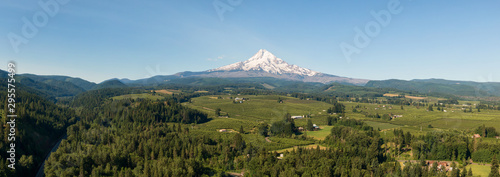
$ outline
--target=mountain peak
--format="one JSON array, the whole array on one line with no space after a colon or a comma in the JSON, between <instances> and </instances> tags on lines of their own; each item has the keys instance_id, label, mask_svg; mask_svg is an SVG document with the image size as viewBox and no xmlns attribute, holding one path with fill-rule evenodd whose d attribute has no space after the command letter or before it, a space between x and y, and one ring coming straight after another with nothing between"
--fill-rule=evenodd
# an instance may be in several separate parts
<instances>
[{"instance_id":1,"label":"mountain peak","mask_svg":"<svg viewBox=\"0 0 500 177\"><path fill-rule=\"evenodd\" d=\"M291 65L276 56L270 52L264 49L260 49L258 52L249 59L245 61L235 63L214 69L208 70L209 72L216 71L262 71L274 74L296 74L304 76L313 76L319 74L319 72L314 71L294 65Z\"/></svg>"}]
</instances>

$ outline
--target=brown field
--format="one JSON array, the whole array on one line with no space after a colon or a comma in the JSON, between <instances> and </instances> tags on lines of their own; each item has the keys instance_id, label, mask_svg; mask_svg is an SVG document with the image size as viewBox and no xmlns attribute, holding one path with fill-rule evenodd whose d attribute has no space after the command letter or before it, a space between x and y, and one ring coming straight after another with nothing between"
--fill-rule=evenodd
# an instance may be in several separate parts
<instances>
[{"instance_id":1,"label":"brown field","mask_svg":"<svg viewBox=\"0 0 500 177\"><path fill-rule=\"evenodd\" d=\"M173 94L173 92L165 90L155 90L156 93L169 94Z\"/></svg>"},{"instance_id":2,"label":"brown field","mask_svg":"<svg viewBox=\"0 0 500 177\"><path fill-rule=\"evenodd\" d=\"M427 99L427 97L423 97L409 96L405 96L405 98L414 99ZM398 94L393 94L387 93L382 96L392 97L396 97L400 95Z\"/></svg>"},{"instance_id":3,"label":"brown field","mask_svg":"<svg viewBox=\"0 0 500 177\"><path fill-rule=\"evenodd\" d=\"M383 96L391 97L395 97L399 96L399 94L395 94L385 93L387 94L383 94Z\"/></svg>"},{"instance_id":4,"label":"brown field","mask_svg":"<svg viewBox=\"0 0 500 177\"><path fill-rule=\"evenodd\" d=\"M195 91L195 93L208 93L208 91L201 90L199 91Z\"/></svg>"},{"instance_id":5,"label":"brown field","mask_svg":"<svg viewBox=\"0 0 500 177\"><path fill-rule=\"evenodd\" d=\"M415 99L425 99L428 97L421 97L409 96L405 96L406 98Z\"/></svg>"}]
</instances>

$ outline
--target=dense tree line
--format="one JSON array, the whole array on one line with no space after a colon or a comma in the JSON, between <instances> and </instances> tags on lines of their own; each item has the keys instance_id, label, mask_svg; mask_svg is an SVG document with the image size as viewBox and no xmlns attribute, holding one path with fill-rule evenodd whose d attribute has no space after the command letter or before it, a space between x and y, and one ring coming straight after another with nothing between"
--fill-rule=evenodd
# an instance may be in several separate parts
<instances>
[{"instance_id":1,"label":"dense tree line","mask_svg":"<svg viewBox=\"0 0 500 177\"><path fill-rule=\"evenodd\" d=\"M331 113L329 114L333 113L340 114L345 114L345 105L344 105L341 103L335 102L334 104L333 102L333 107L331 107L327 109L327 113Z\"/></svg>"},{"instance_id":2,"label":"dense tree line","mask_svg":"<svg viewBox=\"0 0 500 177\"><path fill-rule=\"evenodd\" d=\"M484 125L483 125L479 127L475 130L475 133L481 135L482 137L486 137L493 138L500 135L500 133L496 131L497 130L493 127L487 127Z\"/></svg>"},{"instance_id":3,"label":"dense tree line","mask_svg":"<svg viewBox=\"0 0 500 177\"><path fill-rule=\"evenodd\" d=\"M276 136L280 136L287 137L295 134L298 133L298 130L293 119L292 119L290 114L288 113L284 115L283 119L279 121L273 122L270 128L270 131L271 135Z\"/></svg>"},{"instance_id":4,"label":"dense tree line","mask_svg":"<svg viewBox=\"0 0 500 177\"><path fill-rule=\"evenodd\" d=\"M10 125L6 123L11 119L6 117L8 111L7 102L7 88L6 79L1 78L0 83L0 97L0 113L0 152L0 176L4 175L11 176L34 176L38 170L38 166L44 161L46 155L52 147L66 131L66 127L76 122L78 119L74 111L56 105L52 102L40 96L31 93L31 90L20 84L16 84L17 88L15 93L16 105L15 109L17 117L15 120L16 139L15 140L16 160L15 171L7 167L7 152L11 142L7 139L10 132Z\"/></svg>"},{"instance_id":5,"label":"dense tree line","mask_svg":"<svg viewBox=\"0 0 500 177\"><path fill-rule=\"evenodd\" d=\"M198 176L202 174L213 175L220 171L228 169L234 169L234 158L242 154L247 147L241 136L233 139L214 139L201 135L191 135L188 128L182 124L167 124L167 122L190 123L200 123L208 120L206 114L182 106L173 99L169 99L156 102L145 100L136 101L126 99L107 102L97 118L90 120L83 120L67 129L68 138L62 142L59 149L49 159L46 165L45 172L47 176L109 175L156 176ZM204 164L210 164L208 169Z\"/></svg>"}]
</instances>

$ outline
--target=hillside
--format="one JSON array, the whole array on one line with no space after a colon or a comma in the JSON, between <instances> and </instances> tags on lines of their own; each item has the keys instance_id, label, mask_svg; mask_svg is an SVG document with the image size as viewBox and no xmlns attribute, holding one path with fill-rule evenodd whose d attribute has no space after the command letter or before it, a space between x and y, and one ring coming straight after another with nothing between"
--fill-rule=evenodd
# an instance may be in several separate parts
<instances>
[{"instance_id":1,"label":"hillside","mask_svg":"<svg viewBox=\"0 0 500 177\"><path fill-rule=\"evenodd\" d=\"M414 80L408 81L400 80L396 80L392 80L376 81L370 81L365 85L366 87L383 88L393 88L401 90L410 91L415 91L419 92L423 94L430 94L435 93L452 95L463 96L483 97L494 96L500 96L500 83L489 83L467 82L460 81L438 80L433 79L429 80Z\"/></svg>"},{"instance_id":2,"label":"hillside","mask_svg":"<svg viewBox=\"0 0 500 177\"><path fill-rule=\"evenodd\" d=\"M16 122L17 133L16 138L16 156L19 163L16 166L16 171L7 171L6 161L8 153L0 153L0 175L5 174L8 176L34 176L38 170L38 166L44 161L46 155L52 147L66 131L66 127L76 122L78 118L73 110L57 106L51 101L32 93L33 89L21 84L15 84L22 89L16 89L16 114L18 118ZM6 137L9 132L6 114L3 110L7 110L7 101L2 101L0 104L0 119L2 123L0 125L0 137ZM8 144L7 138L0 138L0 151L7 152ZM0 78L0 90L7 90L6 78ZM0 94L0 100L6 100L7 100L7 92L2 91Z\"/></svg>"},{"instance_id":3,"label":"hillside","mask_svg":"<svg viewBox=\"0 0 500 177\"><path fill-rule=\"evenodd\" d=\"M106 81L105 81L96 85L93 87L92 88L92 89L97 90L97 89L110 88L121 88L128 87L127 85L118 80L114 79Z\"/></svg>"}]
</instances>

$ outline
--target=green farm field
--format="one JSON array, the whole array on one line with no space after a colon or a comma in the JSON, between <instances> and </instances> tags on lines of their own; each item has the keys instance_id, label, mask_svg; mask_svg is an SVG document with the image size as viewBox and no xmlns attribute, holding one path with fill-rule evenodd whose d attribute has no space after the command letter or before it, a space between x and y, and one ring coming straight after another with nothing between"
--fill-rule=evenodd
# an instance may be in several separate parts
<instances>
[{"instance_id":1,"label":"green farm field","mask_svg":"<svg viewBox=\"0 0 500 177\"><path fill-rule=\"evenodd\" d=\"M427 111L427 107L404 106L402 111L399 105L393 105L373 104L363 103L341 102L346 105L346 115L351 118L379 122L387 123L398 126L411 126L419 128L421 127L425 128L430 125L435 128L442 129L448 129L467 130L474 129L484 124L490 126L500 129L500 111L494 110L482 110L478 113L476 108L471 112L464 113L462 109L462 105L452 106L448 106L444 108L446 111L439 111L435 106L433 111ZM385 121L381 119L369 118L359 112L362 111L371 114L377 114L381 115L385 114L402 115L402 117L396 118L390 121ZM354 113L352 108L358 105L362 107L357 109L359 113ZM378 125L368 122L367 123L377 128ZM381 127L381 129L385 129L387 127Z\"/></svg>"},{"instance_id":2,"label":"green farm field","mask_svg":"<svg viewBox=\"0 0 500 177\"><path fill-rule=\"evenodd\" d=\"M333 126L320 126L320 130L316 131L310 131L306 132L308 137L309 136L314 137L314 139L319 140L324 140L330 133Z\"/></svg>"},{"instance_id":3,"label":"green farm field","mask_svg":"<svg viewBox=\"0 0 500 177\"><path fill-rule=\"evenodd\" d=\"M307 100L301 100L296 98L272 95L265 95L253 96L255 95L231 96L225 95L221 100L216 96L205 96L192 99L191 103L186 103L183 105L209 113L209 115L215 117L215 109L220 108L223 115L228 112L230 118L252 122L263 122L270 123L273 121L281 120L285 114L289 113L293 116L304 115L310 114L312 118L313 123L322 124L326 123L325 120L327 115L326 110L332 105L322 102ZM249 100L244 101L241 103L233 103L233 100L229 97L249 98ZM299 126L307 124L304 119L299 119L295 121ZM283 103L278 103L279 98L283 99Z\"/></svg>"},{"instance_id":4,"label":"green farm field","mask_svg":"<svg viewBox=\"0 0 500 177\"><path fill-rule=\"evenodd\" d=\"M158 100L163 98L163 96L159 95L158 94L154 95L150 93L144 93L140 94L131 94L123 95L112 97L113 100L131 99L136 99L141 98L145 99Z\"/></svg>"},{"instance_id":5,"label":"green farm field","mask_svg":"<svg viewBox=\"0 0 500 177\"><path fill-rule=\"evenodd\" d=\"M271 95L263 95L259 96L249 95L234 96L226 95L221 98L218 96L205 96L191 99L191 103L183 103L183 105L202 111L208 114L213 120L202 124L195 125L192 132L213 136L231 136L232 133L226 132L217 132L221 129L226 129L239 130L241 126L246 133L243 136L246 142L252 143L253 145L264 147L269 151L280 150L290 148L297 146L307 146L315 143L315 140L301 140L290 138L269 137L270 142L267 142L264 137L253 133L256 126L262 123L270 124L274 121L281 120L287 112L293 115L306 115L310 113L312 122L319 125L325 125L327 115L326 110L332 105L322 102L307 100L301 100L296 98ZM325 128L323 130L311 132L307 132L309 135L314 137L318 140L323 139L330 133L331 126L321 126ZM297 126L305 126L307 122L306 119L296 119L295 121ZM220 108L222 115L229 114L229 117L219 117L215 116L215 109ZM233 103L234 97L245 98L249 99L241 103ZM279 98L283 99L283 103L278 103Z\"/></svg>"}]
</instances>

